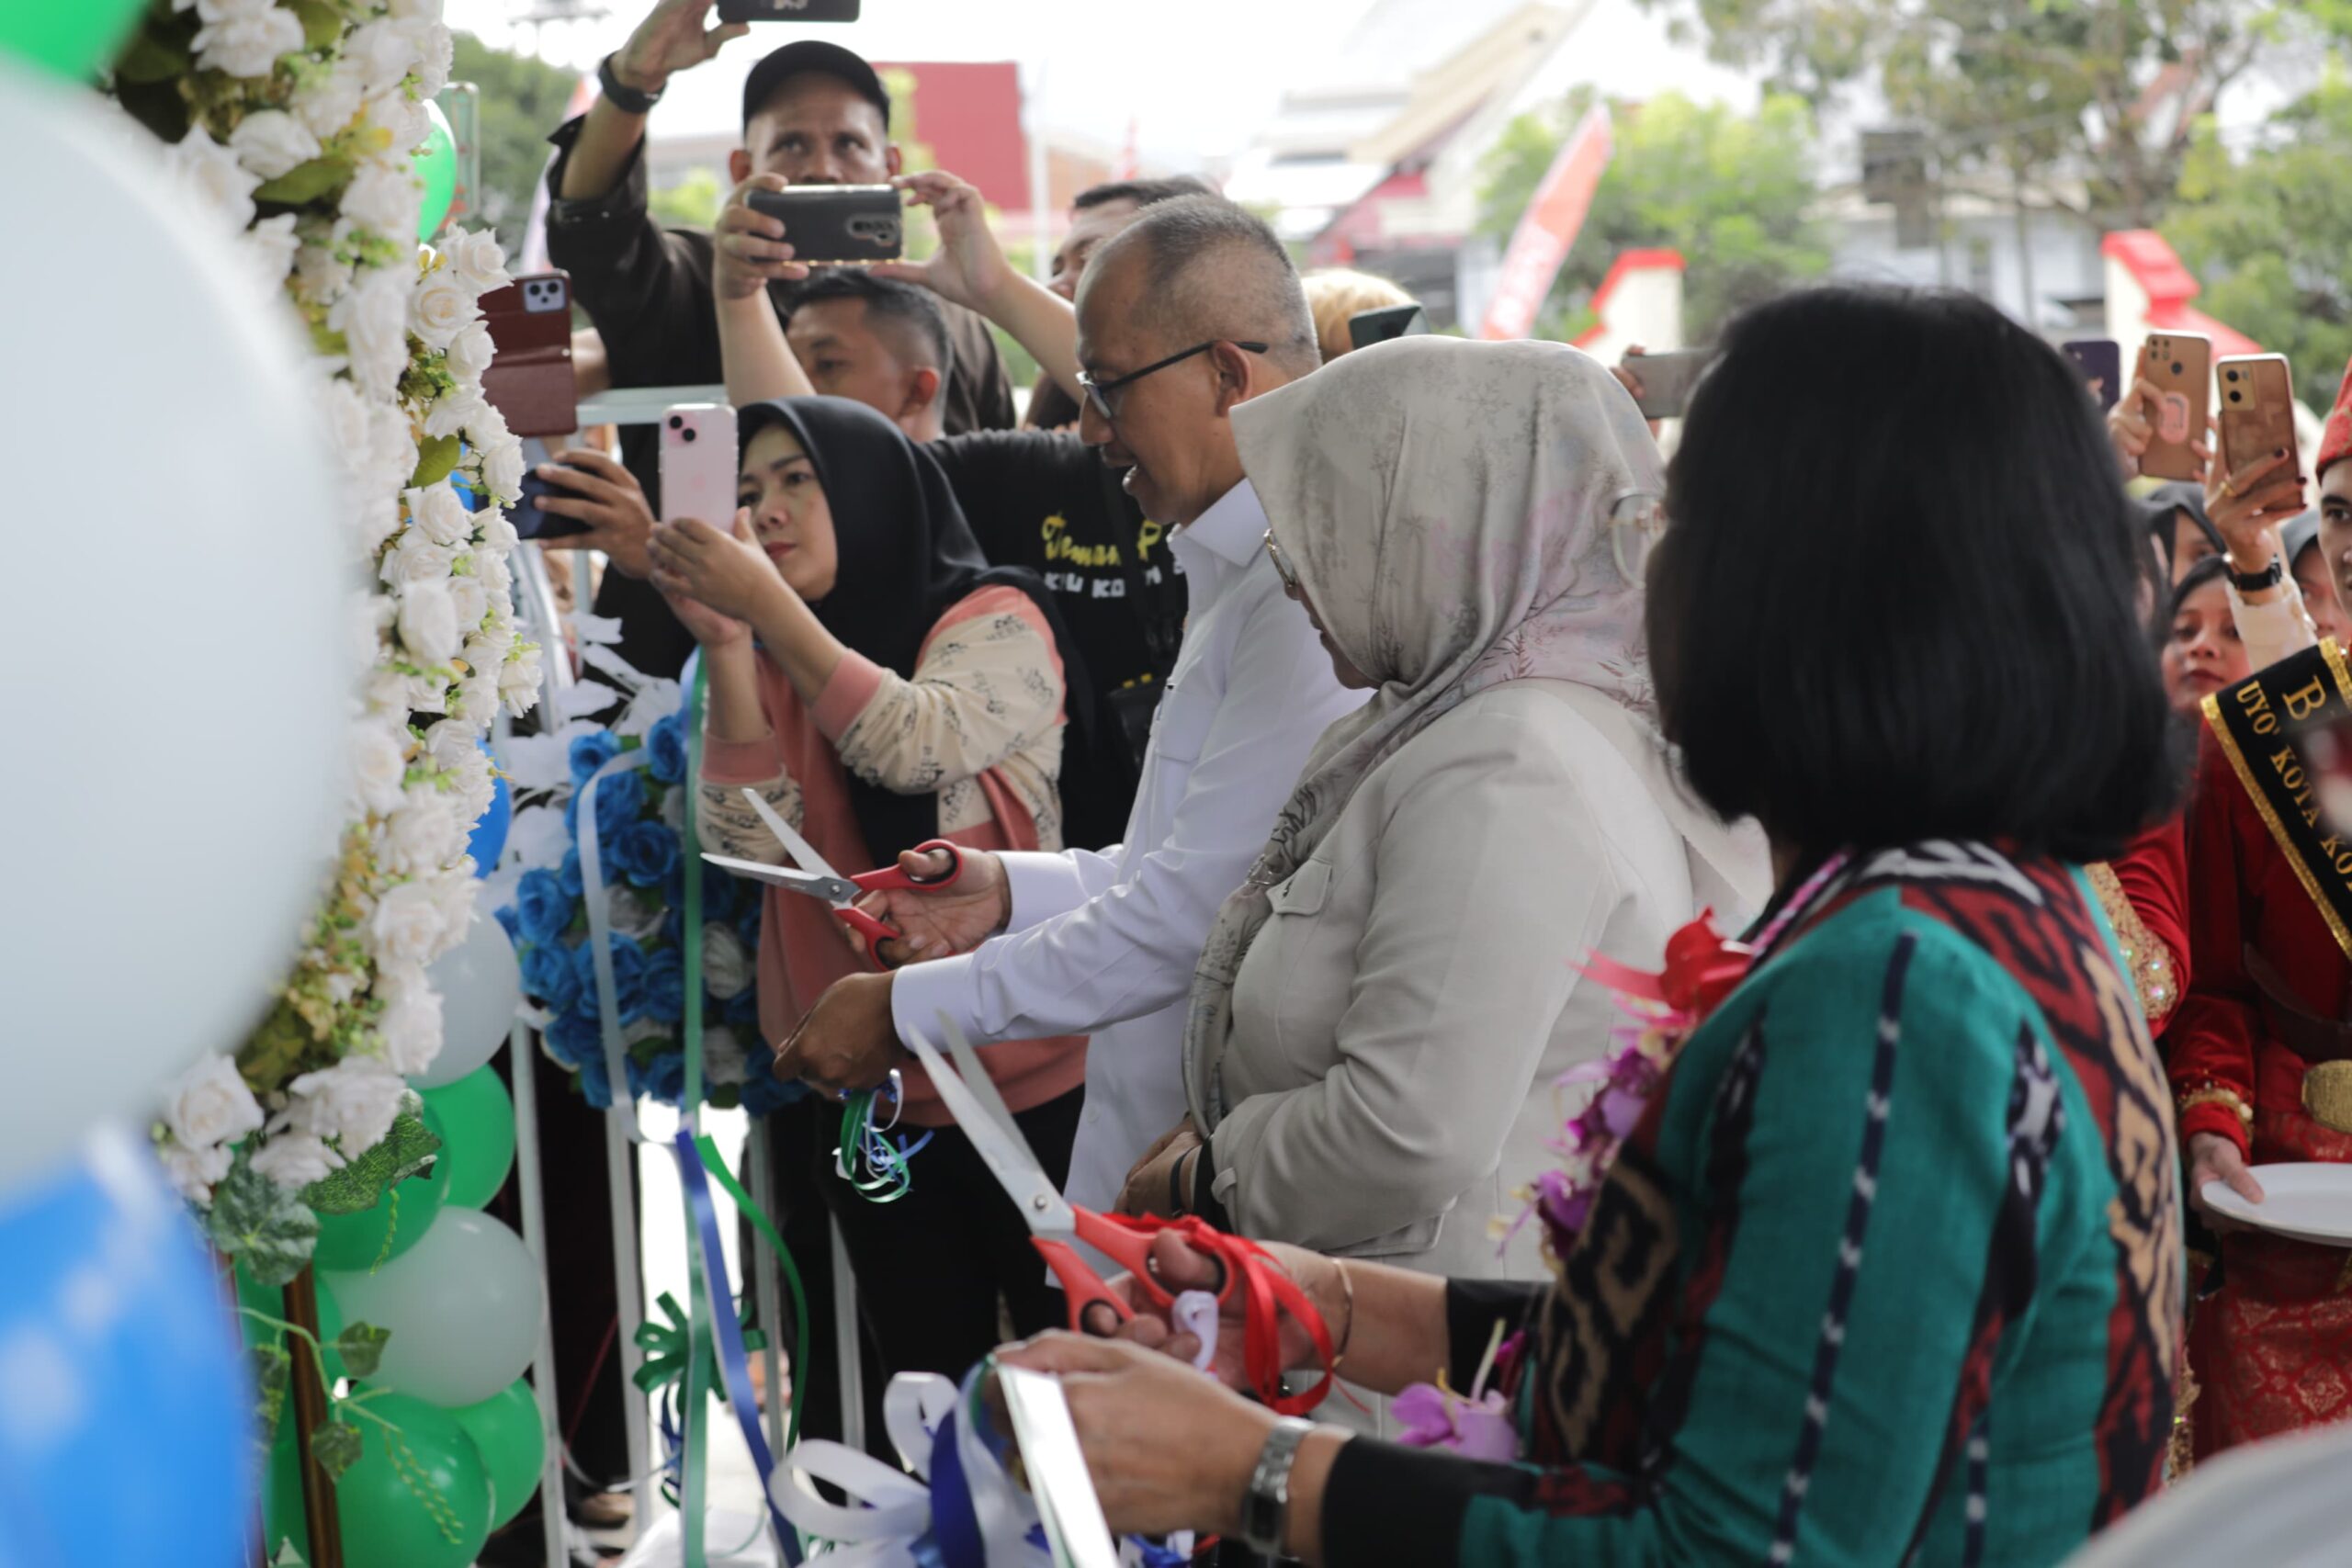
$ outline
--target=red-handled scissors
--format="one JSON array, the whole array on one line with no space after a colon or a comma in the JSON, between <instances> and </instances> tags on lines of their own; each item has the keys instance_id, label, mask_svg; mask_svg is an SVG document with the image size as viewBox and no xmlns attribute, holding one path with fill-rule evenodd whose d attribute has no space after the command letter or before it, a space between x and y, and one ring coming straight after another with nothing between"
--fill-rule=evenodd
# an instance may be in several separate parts
<instances>
[{"instance_id":1,"label":"red-handled scissors","mask_svg":"<svg viewBox=\"0 0 2352 1568\"><path fill-rule=\"evenodd\" d=\"M863 937L866 952L877 965L886 964L877 949L883 940L897 940L901 934L888 924L855 906L854 900L865 892L904 890L943 891L959 881L965 865L958 847L944 840L932 840L917 847L917 853L944 852L949 861L944 873L922 878L893 866L844 878L752 790L746 788L743 795L800 869L775 866L705 852L704 859L737 874L821 899L831 906L836 916Z\"/></svg>"}]
</instances>

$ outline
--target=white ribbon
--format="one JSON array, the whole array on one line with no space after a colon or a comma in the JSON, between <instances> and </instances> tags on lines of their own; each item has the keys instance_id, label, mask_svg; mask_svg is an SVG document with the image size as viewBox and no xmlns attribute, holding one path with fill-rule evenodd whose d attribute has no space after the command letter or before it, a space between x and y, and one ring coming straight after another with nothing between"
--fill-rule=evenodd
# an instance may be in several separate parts
<instances>
[{"instance_id":1,"label":"white ribbon","mask_svg":"<svg viewBox=\"0 0 2352 1568\"><path fill-rule=\"evenodd\" d=\"M1200 1291L1186 1291L1175 1296L1170 1310L1170 1322L1179 1332L1191 1332L1200 1340L1200 1346L1191 1362L1197 1371L1208 1371L1216 1351L1219 1324L1219 1303L1215 1293Z\"/></svg>"}]
</instances>

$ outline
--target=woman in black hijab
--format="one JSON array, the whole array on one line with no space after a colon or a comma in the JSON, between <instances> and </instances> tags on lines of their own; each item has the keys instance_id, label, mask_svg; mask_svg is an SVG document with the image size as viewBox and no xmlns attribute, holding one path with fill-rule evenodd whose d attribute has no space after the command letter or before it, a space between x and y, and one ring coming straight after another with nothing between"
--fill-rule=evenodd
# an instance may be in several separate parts
<instances>
[{"instance_id":1,"label":"woman in black hijab","mask_svg":"<svg viewBox=\"0 0 2352 1568\"><path fill-rule=\"evenodd\" d=\"M843 875L874 868L933 837L986 852L1060 848L1058 775L1068 685L1046 589L1030 572L988 567L939 469L880 413L844 399L808 396L753 405L740 412L739 511L733 520L680 520L654 530L651 577L702 647L709 699L699 785L704 839L723 852L778 864L789 857L742 796L751 788ZM905 1066L899 1120L928 1134L903 1196L878 1203L831 1172L841 1112L822 1100L784 1111L778 1161L809 1168L846 1243L884 1373L917 1369L958 1375L999 1342L999 1293L1023 1334L1047 1326L1058 1314L1022 1221L916 1066ZM827 986L870 964L822 902L773 886L766 891L758 972L761 1032L771 1045L786 1038ZM1063 1180L1082 1095L1084 1041L1069 1038L1001 1044L985 1053L989 1072L1050 1177Z\"/></svg>"}]
</instances>

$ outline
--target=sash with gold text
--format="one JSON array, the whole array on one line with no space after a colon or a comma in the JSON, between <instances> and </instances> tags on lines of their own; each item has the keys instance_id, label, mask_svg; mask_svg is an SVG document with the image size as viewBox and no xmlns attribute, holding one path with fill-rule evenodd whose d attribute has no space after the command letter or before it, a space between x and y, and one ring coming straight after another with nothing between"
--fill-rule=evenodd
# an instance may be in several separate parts
<instances>
[{"instance_id":1,"label":"sash with gold text","mask_svg":"<svg viewBox=\"0 0 2352 1568\"><path fill-rule=\"evenodd\" d=\"M2352 768L2352 681L2342 653L2331 639L2319 643L2203 699L2202 713L2282 853L2347 957L2352 957L2352 822L2322 810Z\"/></svg>"}]
</instances>

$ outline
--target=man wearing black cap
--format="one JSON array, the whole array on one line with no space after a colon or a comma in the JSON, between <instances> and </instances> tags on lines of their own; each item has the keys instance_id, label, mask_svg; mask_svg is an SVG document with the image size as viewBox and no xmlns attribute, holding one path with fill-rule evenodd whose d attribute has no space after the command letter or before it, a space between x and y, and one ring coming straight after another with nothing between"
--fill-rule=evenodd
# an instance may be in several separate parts
<instances>
[{"instance_id":1,"label":"man wearing black cap","mask_svg":"<svg viewBox=\"0 0 2352 1568\"><path fill-rule=\"evenodd\" d=\"M673 73L703 62L748 28L742 24L707 27L714 0L661 0L625 45L599 67L602 96L587 113L554 132L559 155L549 173L548 249L551 262L571 274L573 294L603 337L616 387L709 384L723 379L712 292L713 242L707 232L664 229L650 217L642 148L646 118ZM729 177L737 185L756 173L774 173L792 184L883 184L901 169L901 152L888 141L889 96L875 70L855 53L833 44L804 39L773 51L753 67L744 95L744 145L729 154ZM946 311L954 358L944 410L947 431L1013 427L1017 420L1012 391L986 322L967 310ZM622 619L624 657L650 673L674 675L694 645L650 586L607 575L595 609ZM624 432L623 457L658 509L654 432L643 425Z\"/></svg>"}]
</instances>

